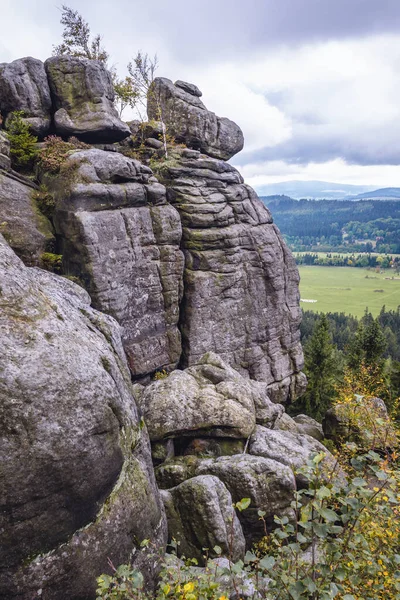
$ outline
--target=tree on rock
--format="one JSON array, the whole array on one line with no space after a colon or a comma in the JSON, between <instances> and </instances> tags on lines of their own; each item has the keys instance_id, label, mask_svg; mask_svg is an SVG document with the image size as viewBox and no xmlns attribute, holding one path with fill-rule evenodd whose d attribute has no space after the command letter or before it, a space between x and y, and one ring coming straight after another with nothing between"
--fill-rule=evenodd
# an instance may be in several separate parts
<instances>
[{"instance_id":1,"label":"tree on rock","mask_svg":"<svg viewBox=\"0 0 400 600\"><path fill-rule=\"evenodd\" d=\"M61 44L53 48L53 55L68 55L85 58L92 60L98 60L106 64L109 55L101 43L101 36L98 34L91 39L91 33L89 25L77 11L65 5L62 5L62 16L60 21L64 28L62 35L63 40Z\"/></svg>"},{"instance_id":2,"label":"tree on rock","mask_svg":"<svg viewBox=\"0 0 400 600\"><path fill-rule=\"evenodd\" d=\"M102 37L98 34L92 38L89 24L77 11L65 5L62 5L62 16L60 21L64 28L62 35L63 40L61 44L53 48L53 55L68 55L91 60L97 60L101 62L107 67L107 62L109 58L109 54L102 45ZM116 70L113 66L110 70L115 94L115 98L114 103L118 111L120 118L126 107L135 108L139 94L138 90L131 76L120 79L117 74Z\"/></svg>"}]
</instances>

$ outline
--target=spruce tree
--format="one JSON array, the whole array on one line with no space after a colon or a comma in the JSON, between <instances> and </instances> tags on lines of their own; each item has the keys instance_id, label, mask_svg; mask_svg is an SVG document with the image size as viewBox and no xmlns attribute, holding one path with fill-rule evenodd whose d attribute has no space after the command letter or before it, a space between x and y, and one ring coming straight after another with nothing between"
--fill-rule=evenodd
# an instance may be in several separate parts
<instances>
[{"instance_id":1,"label":"spruce tree","mask_svg":"<svg viewBox=\"0 0 400 600\"><path fill-rule=\"evenodd\" d=\"M305 370L308 380L308 385L307 390L303 397L297 402L293 408L298 412L301 410L310 416L320 421L331 403L334 392L334 386L336 378L337 368L337 352L335 347L332 342L332 337L326 315L322 314L317 322L313 333L305 347Z\"/></svg>"}]
</instances>

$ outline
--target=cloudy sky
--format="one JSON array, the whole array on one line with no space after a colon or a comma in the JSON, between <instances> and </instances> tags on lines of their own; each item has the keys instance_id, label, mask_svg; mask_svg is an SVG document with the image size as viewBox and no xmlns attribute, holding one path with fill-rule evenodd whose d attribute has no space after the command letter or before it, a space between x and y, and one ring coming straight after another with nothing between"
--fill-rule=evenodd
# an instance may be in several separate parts
<instances>
[{"instance_id":1,"label":"cloudy sky","mask_svg":"<svg viewBox=\"0 0 400 600\"><path fill-rule=\"evenodd\" d=\"M93 33L102 33L104 44L121 74L125 74L125 65L139 49L159 57L159 76L195 82L203 91L203 99L208 108L237 122L245 133L245 150L232 160L250 184L261 190L263 184L297 179L386 186L400 186L400 0L203 0L196 2L180 0L68 0L68 5L79 10L90 24ZM0 0L1 16L0 62L8 62L27 54L45 60L61 37L60 4L50 0Z\"/></svg>"}]
</instances>

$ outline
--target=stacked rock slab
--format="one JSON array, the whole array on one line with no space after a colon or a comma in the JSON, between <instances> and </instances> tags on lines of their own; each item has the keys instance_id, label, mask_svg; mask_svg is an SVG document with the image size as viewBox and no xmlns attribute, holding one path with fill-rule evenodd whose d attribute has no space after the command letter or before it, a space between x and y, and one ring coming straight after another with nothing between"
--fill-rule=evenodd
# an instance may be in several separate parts
<instances>
[{"instance_id":1,"label":"stacked rock slab","mask_svg":"<svg viewBox=\"0 0 400 600\"><path fill-rule=\"evenodd\" d=\"M149 430L158 483L163 492L169 527L169 536L180 542L179 552L198 559L202 558L202 547L210 548L211 557L215 545L220 546L225 555L229 556L230 515L226 507L245 498L251 498L250 507L239 515L240 525L235 521L235 559L243 556L244 546L240 540L245 539L248 548L264 534L263 524L259 521L258 511L264 511L267 527L274 527L274 516L292 515L291 506L296 485L306 485L307 481L293 470L304 466L311 457L320 452L327 452L324 467L331 473L336 467L334 459L318 441L307 435L299 434L296 422L286 415L286 425L290 422L293 432L278 430L284 412L283 405L272 403L268 396L268 384L250 380L242 376L214 353L206 353L197 364L182 371L176 370L167 377L146 387L135 385L135 396Z\"/></svg>"},{"instance_id":2,"label":"stacked rock slab","mask_svg":"<svg viewBox=\"0 0 400 600\"><path fill-rule=\"evenodd\" d=\"M54 247L54 233L50 222L37 208L34 197L37 187L28 179L10 170L3 171L0 167L0 232L21 259L29 266L39 266L42 254L46 252L52 252ZM2 157L0 153L0 165Z\"/></svg>"},{"instance_id":3,"label":"stacked rock slab","mask_svg":"<svg viewBox=\"0 0 400 600\"><path fill-rule=\"evenodd\" d=\"M254 379L267 382L272 400L279 402L294 399L304 391L305 379L301 371L303 363L299 326L301 316L298 287L299 278L294 259L286 246L267 209L233 166L214 157L229 158L241 149L233 125L228 136L221 127L215 142L208 144L208 123L216 116L205 109L199 98L200 92L195 86L180 81L175 84L165 79L157 79L148 101L149 116L154 117L157 106L169 133L175 134L177 130L181 131L177 139L190 147L198 146L208 157L195 150L176 149L160 170L159 175L168 190L168 200L179 211L183 228L182 246L185 254L184 293L180 320L183 348L183 366L191 366L206 352L213 350L236 369ZM207 142L203 146L193 143L195 135ZM223 148L223 152L215 152L214 147Z\"/></svg>"},{"instance_id":4,"label":"stacked rock slab","mask_svg":"<svg viewBox=\"0 0 400 600\"><path fill-rule=\"evenodd\" d=\"M108 569L108 557L115 565L132 561L151 579L153 575L154 559L148 558L139 548L140 541L149 537L157 547L163 548L166 540L165 516L155 483L146 428L141 424L132 396L130 376L120 338L120 328L113 319L92 309L89 296L83 289L67 280L41 270L26 268L0 236L0 333L2 350L0 360L0 453L1 464L0 507L1 554L0 567L0 598L27 600L38 597L48 600L78 600L95 597L95 577Z\"/></svg>"},{"instance_id":5,"label":"stacked rock slab","mask_svg":"<svg viewBox=\"0 0 400 600\"><path fill-rule=\"evenodd\" d=\"M67 273L77 276L83 281L96 308L112 315L123 327L123 341L131 371L135 377L145 376L163 367L172 368L177 365L181 354L180 333L178 329L179 307L182 289L183 256L179 248L181 237L181 225L178 212L166 202L166 190L153 176L149 168L118 153L92 149L74 153L67 164L75 169L72 188L59 190L55 218L57 230L62 239L64 266Z\"/></svg>"},{"instance_id":6,"label":"stacked rock slab","mask_svg":"<svg viewBox=\"0 0 400 600\"><path fill-rule=\"evenodd\" d=\"M182 246L185 254L184 295L181 310L181 329L183 341L183 365L194 365L207 350L215 352L236 369L254 379L269 383L270 398L278 402L285 402L289 397L293 400L304 391L303 360L299 329L300 315L298 286L299 278L295 263L268 211L250 187L244 184L242 178L235 168L228 164L190 151L176 152L175 162L169 167L163 169L162 180L168 188L168 200L180 213L183 229Z\"/></svg>"},{"instance_id":7,"label":"stacked rock slab","mask_svg":"<svg viewBox=\"0 0 400 600\"><path fill-rule=\"evenodd\" d=\"M119 119L118 114L114 106L114 93L111 76L102 63L97 61L69 56L55 56L44 62L49 82L53 104L54 116L54 125L56 133L63 137L75 136L88 143L108 143L120 141L130 135L129 127Z\"/></svg>"},{"instance_id":8,"label":"stacked rock slab","mask_svg":"<svg viewBox=\"0 0 400 600\"><path fill-rule=\"evenodd\" d=\"M7 120L9 114L14 111L23 111L25 120L30 126L33 133L43 138L49 132L51 121L51 102L50 91L44 64L39 60L31 57L27 57L10 62L0 64L0 114Z\"/></svg>"},{"instance_id":9,"label":"stacked rock slab","mask_svg":"<svg viewBox=\"0 0 400 600\"><path fill-rule=\"evenodd\" d=\"M182 142L190 148L197 149L212 157L227 160L243 149L244 140L243 133L236 123L226 118L222 118L207 110L200 98L203 94L194 84L178 81L174 84L167 78L156 78L149 92L148 99L148 118L157 121L161 120L168 125L168 134L175 138L176 142Z\"/></svg>"}]
</instances>

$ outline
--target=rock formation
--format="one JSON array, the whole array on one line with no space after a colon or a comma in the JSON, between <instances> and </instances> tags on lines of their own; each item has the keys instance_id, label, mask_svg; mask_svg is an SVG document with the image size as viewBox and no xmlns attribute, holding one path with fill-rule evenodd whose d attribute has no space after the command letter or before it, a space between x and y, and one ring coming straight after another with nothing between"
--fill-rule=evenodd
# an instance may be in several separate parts
<instances>
[{"instance_id":1,"label":"rock formation","mask_svg":"<svg viewBox=\"0 0 400 600\"><path fill-rule=\"evenodd\" d=\"M67 280L38 269L26 269L0 235L0 330L2 351L0 357L0 532L0 597L10 599L30 600L38 595L46 600L94 598L95 577L107 568L108 557L118 564L131 560L151 575L154 562L137 549L140 541L148 537L161 548L165 542L165 518L154 478L146 429L141 424L132 396L131 383L117 323L110 317L91 309L89 296L83 289Z\"/></svg>"},{"instance_id":2,"label":"rock formation","mask_svg":"<svg viewBox=\"0 0 400 600\"><path fill-rule=\"evenodd\" d=\"M236 560L264 531L257 512L261 509L270 528L275 514L288 515L295 488L306 483L291 469L302 465L324 446L303 432L321 434L315 423L295 421L285 414L283 404L294 400L305 387L299 329L300 316L297 267L266 207L227 160L244 146L239 126L208 111L200 100L201 92L194 84L156 79L148 97L150 122L144 126L122 124L115 111L110 76L99 62L68 57L53 57L44 64L29 58L0 67L0 98L11 98L5 113L21 108L40 136L49 128L66 138L72 134L98 147L68 151L60 174L38 173L57 203L51 223L38 212L32 196L38 186L11 170L7 138L0 132L0 225L9 245L0 237L0 333L3 351L0 357L1 444L0 501L1 560L0 597L29 600L40 592L42 600L93 600L96 575L107 570L107 557L117 564L130 561L152 579L155 563L138 545L145 537L162 550L167 538L167 512L169 535L180 539L182 552L201 559L202 548L217 546ZM48 243L63 256L63 274L78 279L86 291L66 279L36 268ZM246 496L251 500L250 508L237 516L231 506ZM16 92L4 94L8 74L15 71ZM144 162L131 156L145 134ZM176 140L164 157L163 130ZM45 76L41 97L35 83ZM51 107L45 98L48 81Z\"/></svg>"},{"instance_id":3,"label":"rock formation","mask_svg":"<svg viewBox=\"0 0 400 600\"><path fill-rule=\"evenodd\" d=\"M222 118L207 110L200 98L203 94L195 85L180 81L174 84L167 78L156 78L148 97L148 117L156 121L162 120L165 124L169 135L174 137L177 143L183 142L186 146L199 150L209 156L223 160L227 160L242 150L244 143L243 133L234 122L226 118Z\"/></svg>"},{"instance_id":4,"label":"rock formation","mask_svg":"<svg viewBox=\"0 0 400 600\"><path fill-rule=\"evenodd\" d=\"M76 166L75 178L86 183L76 183L69 194L64 191L59 199L55 218L57 231L62 238L62 248L66 272L77 276L85 283L95 307L114 316L123 327L123 340L132 374L137 377L144 376L162 367L174 368L181 356L180 333L178 329L179 307L182 291L183 254L180 250L181 225L178 213L166 200L166 190L153 176L149 168L120 154L91 149L74 153L69 160Z\"/></svg>"},{"instance_id":5,"label":"rock formation","mask_svg":"<svg viewBox=\"0 0 400 600\"><path fill-rule=\"evenodd\" d=\"M64 137L76 136L86 142L94 143L99 142L116 142L125 138L131 133L128 126L121 121L113 104L114 92L110 74L100 62L81 58L76 58L69 56L55 56L46 61L45 66L48 77L54 108L54 127L57 134Z\"/></svg>"},{"instance_id":6,"label":"rock formation","mask_svg":"<svg viewBox=\"0 0 400 600\"><path fill-rule=\"evenodd\" d=\"M43 253L50 251L54 248L54 233L50 222L38 209L34 199L34 194L37 188L31 181L24 177L12 172L0 172L0 232L21 259L29 266L38 266Z\"/></svg>"},{"instance_id":7,"label":"rock formation","mask_svg":"<svg viewBox=\"0 0 400 600\"><path fill-rule=\"evenodd\" d=\"M44 65L41 61L31 57L27 57L8 63L0 63L0 113L6 120L10 112L17 111L23 111L25 119L29 124L33 133L41 137L45 136L49 132L51 121L51 105L50 90Z\"/></svg>"}]
</instances>

